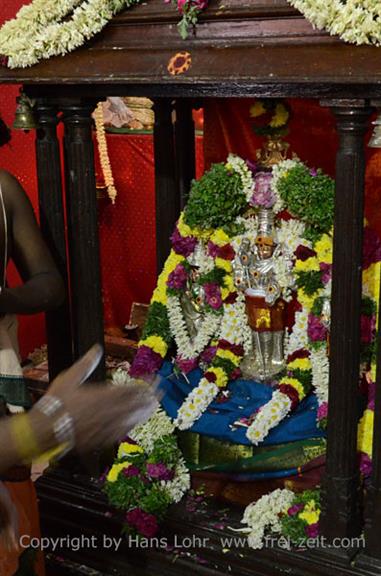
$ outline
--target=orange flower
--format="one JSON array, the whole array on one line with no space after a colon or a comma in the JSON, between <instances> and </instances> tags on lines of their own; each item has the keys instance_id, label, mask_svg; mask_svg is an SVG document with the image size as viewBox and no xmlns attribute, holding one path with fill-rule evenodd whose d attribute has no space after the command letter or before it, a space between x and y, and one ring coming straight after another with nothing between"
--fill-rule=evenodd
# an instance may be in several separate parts
<instances>
[{"instance_id":1,"label":"orange flower","mask_svg":"<svg viewBox=\"0 0 381 576\"><path fill-rule=\"evenodd\" d=\"M192 63L191 54L185 51L177 53L170 59L167 67L168 71L172 75L177 75L185 73L190 67Z\"/></svg>"}]
</instances>

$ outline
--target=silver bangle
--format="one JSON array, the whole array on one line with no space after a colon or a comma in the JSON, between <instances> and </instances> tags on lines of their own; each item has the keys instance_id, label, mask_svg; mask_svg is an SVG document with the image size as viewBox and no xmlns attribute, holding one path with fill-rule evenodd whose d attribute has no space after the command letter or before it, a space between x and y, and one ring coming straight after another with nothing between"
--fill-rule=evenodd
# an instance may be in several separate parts
<instances>
[{"instance_id":1,"label":"silver bangle","mask_svg":"<svg viewBox=\"0 0 381 576\"><path fill-rule=\"evenodd\" d=\"M54 435L58 445L64 445L65 447L63 451L59 456L60 458L65 455L75 447L75 436L74 423L73 419L68 412L64 411L65 412L54 421L53 428ZM63 402L58 397L47 394L38 401L35 406L41 413L48 417L52 417L58 412L65 409Z\"/></svg>"}]
</instances>

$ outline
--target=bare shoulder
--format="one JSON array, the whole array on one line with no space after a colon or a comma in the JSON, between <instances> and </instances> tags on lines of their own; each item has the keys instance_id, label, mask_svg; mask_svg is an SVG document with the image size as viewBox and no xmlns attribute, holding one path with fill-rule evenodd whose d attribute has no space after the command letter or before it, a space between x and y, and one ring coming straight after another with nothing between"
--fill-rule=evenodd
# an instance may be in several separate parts
<instances>
[{"instance_id":1,"label":"bare shoulder","mask_svg":"<svg viewBox=\"0 0 381 576\"><path fill-rule=\"evenodd\" d=\"M31 204L28 197L22 186L16 177L6 170L0 169L0 184L5 204L7 209L12 211L18 208L25 207Z\"/></svg>"}]
</instances>

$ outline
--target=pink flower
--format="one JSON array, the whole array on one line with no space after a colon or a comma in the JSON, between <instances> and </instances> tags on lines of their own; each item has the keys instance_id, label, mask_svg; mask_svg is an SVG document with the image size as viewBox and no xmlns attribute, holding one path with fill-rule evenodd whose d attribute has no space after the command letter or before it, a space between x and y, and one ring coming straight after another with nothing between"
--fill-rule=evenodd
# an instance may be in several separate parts
<instances>
[{"instance_id":1,"label":"pink flower","mask_svg":"<svg viewBox=\"0 0 381 576\"><path fill-rule=\"evenodd\" d=\"M217 350L217 346L208 346L201 354L201 361L207 364L210 364L214 358Z\"/></svg>"},{"instance_id":2,"label":"pink flower","mask_svg":"<svg viewBox=\"0 0 381 576\"><path fill-rule=\"evenodd\" d=\"M157 353L147 346L142 345L138 350L131 367L129 372L130 376L135 377L141 377L156 372L160 368L163 361L162 357Z\"/></svg>"},{"instance_id":3,"label":"pink flower","mask_svg":"<svg viewBox=\"0 0 381 576\"><path fill-rule=\"evenodd\" d=\"M362 452L360 455L360 470L363 476L366 477L370 477L372 472L372 461L367 454Z\"/></svg>"},{"instance_id":4,"label":"pink flower","mask_svg":"<svg viewBox=\"0 0 381 576\"><path fill-rule=\"evenodd\" d=\"M322 323L319 318L314 315L310 313L308 317L308 325L307 330L308 336L311 341L322 341L326 339L328 331L326 327Z\"/></svg>"},{"instance_id":5,"label":"pink flower","mask_svg":"<svg viewBox=\"0 0 381 576\"><path fill-rule=\"evenodd\" d=\"M174 270L170 274L168 278L167 283L168 287L172 289L179 290L184 288L186 284L187 278L187 272L182 264L178 264Z\"/></svg>"},{"instance_id":6,"label":"pink flower","mask_svg":"<svg viewBox=\"0 0 381 576\"><path fill-rule=\"evenodd\" d=\"M267 172L258 172L254 178L254 188L252 197L249 203L255 206L261 206L267 208L271 208L274 204L276 200L275 196L271 188L272 174Z\"/></svg>"},{"instance_id":7,"label":"pink flower","mask_svg":"<svg viewBox=\"0 0 381 576\"><path fill-rule=\"evenodd\" d=\"M306 526L305 531L308 538L317 538L319 535L319 525L318 523L314 523Z\"/></svg>"},{"instance_id":8,"label":"pink flower","mask_svg":"<svg viewBox=\"0 0 381 576\"><path fill-rule=\"evenodd\" d=\"M135 508L126 514L126 520L128 524L132 527L136 528L139 533L148 538L153 537L157 533L158 529L158 525L156 517L153 515L145 512L139 508Z\"/></svg>"},{"instance_id":9,"label":"pink flower","mask_svg":"<svg viewBox=\"0 0 381 576\"><path fill-rule=\"evenodd\" d=\"M321 262L319 265L322 273L321 278L321 282L322 280L323 284L327 284L331 279L332 275L332 265L327 263Z\"/></svg>"},{"instance_id":10,"label":"pink flower","mask_svg":"<svg viewBox=\"0 0 381 576\"><path fill-rule=\"evenodd\" d=\"M172 480L174 476L174 472L166 467L164 463L159 463L155 464L149 463L147 466L147 475L151 478L159 480L167 481Z\"/></svg>"},{"instance_id":11,"label":"pink flower","mask_svg":"<svg viewBox=\"0 0 381 576\"><path fill-rule=\"evenodd\" d=\"M198 364L198 362L197 358L188 359L186 358L182 358L181 356L177 356L176 359L176 364L182 373L187 374L196 368Z\"/></svg>"},{"instance_id":12,"label":"pink flower","mask_svg":"<svg viewBox=\"0 0 381 576\"><path fill-rule=\"evenodd\" d=\"M302 503L298 503L300 504L295 504L289 508L287 512L289 516L294 516L298 514L304 508L304 504Z\"/></svg>"},{"instance_id":13,"label":"pink flower","mask_svg":"<svg viewBox=\"0 0 381 576\"><path fill-rule=\"evenodd\" d=\"M317 412L317 416L318 420L321 420L327 418L328 414L328 404L327 402L323 402L318 408Z\"/></svg>"},{"instance_id":14,"label":"pink flower","mask_svg":"<svg viewBox=\"0 0 381 576\"><path fill-rule=\"evenodd\" d=\"M376 319L375 315L369 316L361 315L361 342L368 345L372 341L376 327Z\"/></svg>"},{"instance_id":15,"label":"pink flower","mask_svg":"<svg viewBox=\"0 0 381 576\"><path fill-rule=\"evenodd\" d=\"M204 286L205 295L206 303L214 309L219 309L222 305L222 301L221 294L219 286L215 283L206 283Z\"/></svg>"},{"instance_id":16,"label":"pink flower","mask_svg":"<svg viewBox=\"0 0 381 576\"><path fill-rule=\"evenodd\" d=\"M129 466L123 470L123 475L127 477L134 477L139 475L140 473L140 472L139 468L133 465L131 465Z\"/></svg>"}]
</instances>

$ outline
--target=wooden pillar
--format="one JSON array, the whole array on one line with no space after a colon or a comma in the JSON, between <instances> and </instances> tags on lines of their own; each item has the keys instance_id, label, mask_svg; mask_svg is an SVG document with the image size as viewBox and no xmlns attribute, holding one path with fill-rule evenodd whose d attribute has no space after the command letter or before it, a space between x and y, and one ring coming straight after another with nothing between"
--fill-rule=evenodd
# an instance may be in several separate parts
<instances>
[{"instance_id":1,"label":"wooden pillar","mask_svg":"<svg viewBox=\"0 0 381 576\"><path fill-rule=\"evenodd\" d=\"M72 346L67 266L64 212L62 192L61 162L59 144L57 137L57 109L40 99L37 103L37 109L39 124L36 134L36 145L37 167L39 199L40 223L42 234L51 252L56 265L64 281L67 296L64 303L57 309L46 314L47 339L48 343L49 376L51 381L60 372L68 367L72 361Z\"/></svg>"},{"instance_id":2,"label":"wooden pillar","mask_svg":"<svg viewBox=\"0 0 381 576\"><path fill-rule=\"evenodd\" d=\"M358 396L360 353L360 327L364 180L365 163L364 152L364 138L371 109L362 101L335 101L328 103L336 117L339 142L336 165L336 188L333 257L332 302L332 322L330 346L330 377L326 476L323 483L322 514L321 525L323 534L330 540L336 537L350 537L358 535L361 530L359 473L357 455Z\"/></svg>"},{"instance_id":3,"label":"wooden pillar","mask_svg":"<svg viewBox=\"0 0 381 576\"><path fill-rule=\"evenodd\" d=\"M87 351L89 347L95 343L104 343L103 308L101 288L96 189L91 115L96 103L75 101L62 106L65 130L64 139L66 198L68 226L68 243L70 266L70 286L72 313L73 339L74 357L78 357ZM103 380L105 376L105 367L103 361L92 377L92 380Z\"/></svg>"},{"instance_id":4,"label":"wooden pillar","mask_svg":"<svg viewBox=\"0 0 381 576\"><path fill-rule=\"evenodd\" d=\"M157 272L160 273L169 254L171 248L170 237L172 233L180 212L180 196L177 184L176 177L175 149L174 144L174 133L172 119L172 104L170 99L162 98L157 98L154 106L155 114L154 139L155 173L156 207L156 248Z\"/></svg>"},{"instance_id":5,"label":"wooden pillar","mask_svg":"<svg viewBox=\"0 0 381 576\"><path fill-rule=\"evenodd\" d=\"M189 193L192 180L195 178L196 158L195 133L195 128L192 113L192 101L184 98L182 99L177 99L175 104L176 116L175 128L176 158L178 187L180 198L180 208L183 209L186 203Z\"/></svg>"}]
</instances>

